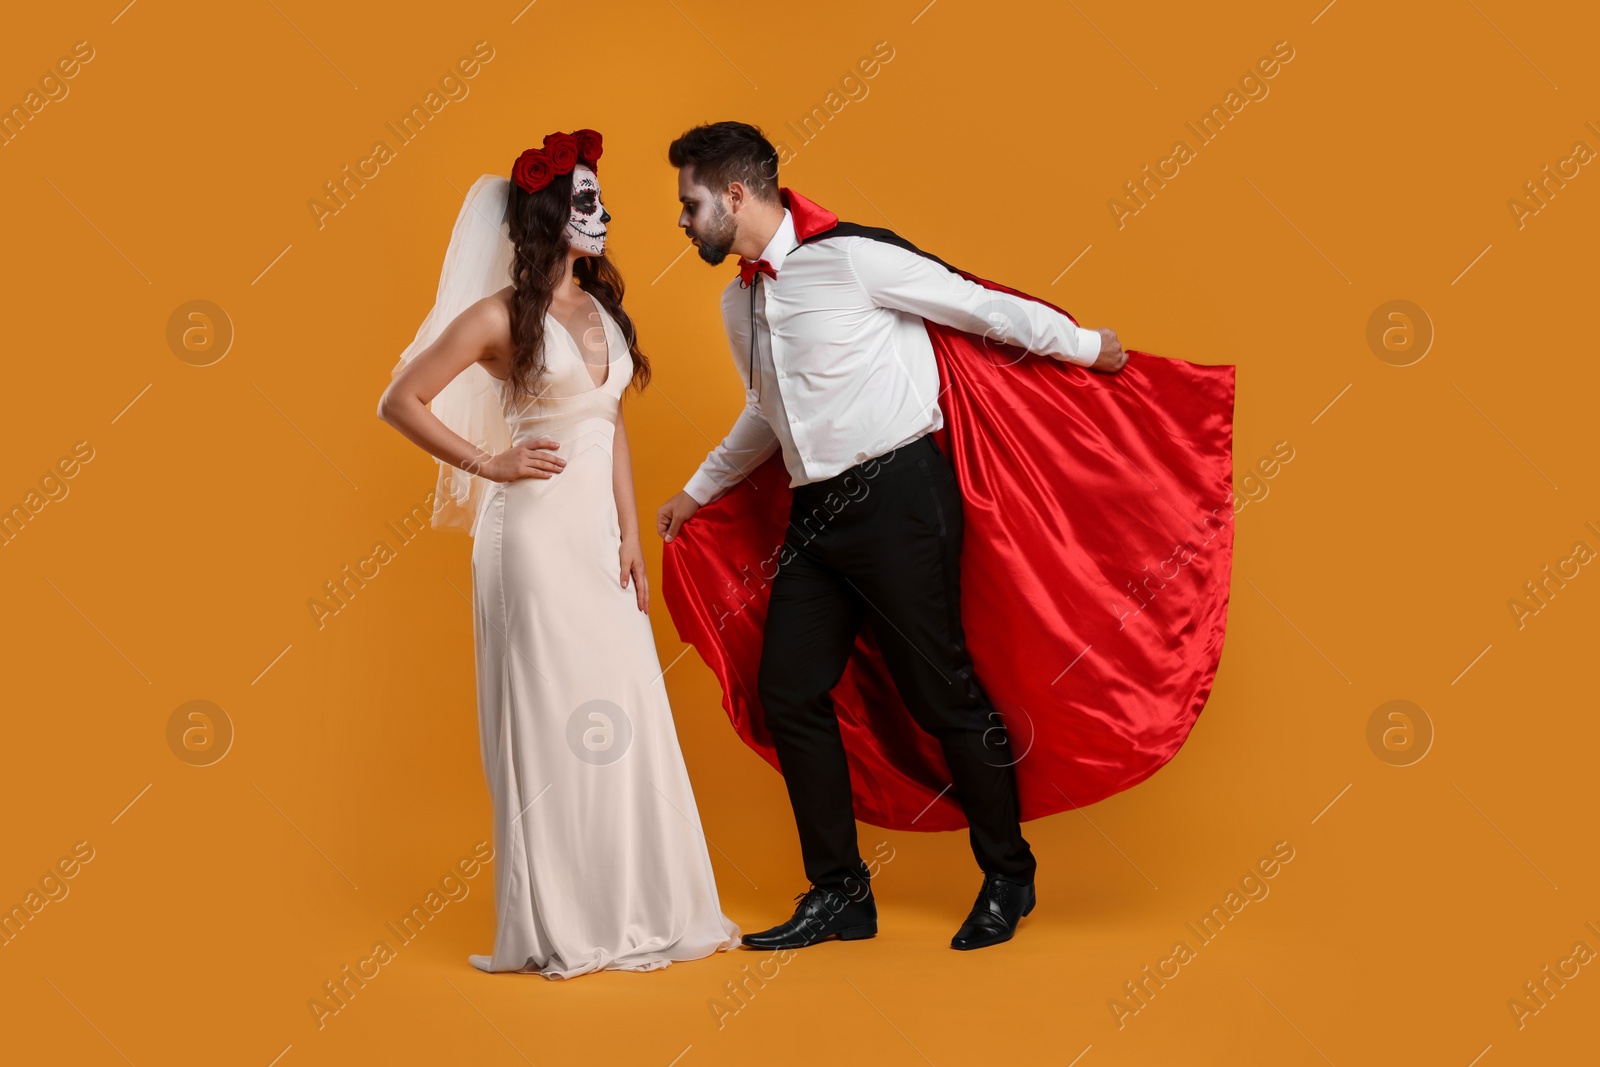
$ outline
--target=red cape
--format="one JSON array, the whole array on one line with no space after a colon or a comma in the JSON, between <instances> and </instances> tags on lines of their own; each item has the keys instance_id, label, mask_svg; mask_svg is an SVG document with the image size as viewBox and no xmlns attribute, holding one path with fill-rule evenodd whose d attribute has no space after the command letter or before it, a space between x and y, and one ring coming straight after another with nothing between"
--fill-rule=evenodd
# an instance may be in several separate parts
<instances>
[{"instance_id":1,"label":"red cape","mask_svg":"<svg viewBox=\"0 0 1600 1067\"><path fill-rule=\"evenodd\" d=\"M1209 695L1224 640L1233 544L1231 466L1234 370L1131 351L1124 369L1108 376L926 321L938 365L944 426L932 436L954 467L962 495L965 527L961 565L961 613L976 675L1007 726L1025 821L1092 803L1135 785L1164 765L1180 748ZM721 682L728 717L744 742L779 769L756 687L768 596L792 496L781 454L775 454L752 474L698 511L664 550L664 597L681 638L693 645ZM863 627L834 697L850 768L856 816L890 829L933 831L966 827L938 743L915 724L893 684L869 627ZM802 242L836 227L837 217L786 188L782 192ZM985 288L1040 299L957 270Z\"/></svg>"}]
</instances>

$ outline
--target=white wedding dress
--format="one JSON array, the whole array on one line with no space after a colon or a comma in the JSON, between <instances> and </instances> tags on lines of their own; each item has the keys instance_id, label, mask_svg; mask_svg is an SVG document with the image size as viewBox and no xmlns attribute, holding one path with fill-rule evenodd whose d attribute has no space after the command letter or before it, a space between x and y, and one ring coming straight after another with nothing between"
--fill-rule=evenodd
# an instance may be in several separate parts
<instances>
[{"instance_id":1,"label":"white wedding dress","mask_svg":"<svg viewBox=\"0 0 1600 1067\"><path fill-rule=\"evenodd\" d=\"M493 953L468 957L484 971L527 971L562 979L602 969L649 971L739 946L740 928L723 915L694 796L681 754L648 615L638 610L634 585L620 586L620 531L613 489L612 445L615 418L633 367L620 326L595 302L604 325L610 363L599 386L570 332L547 315L545 399L510 404L507 385L495 377L514 445L542 436L557 439L567 467L551 477L496 483L483 501L472 552L477 685L482 762L493 802L496 931Z\"/></svg>"}]
</instances>

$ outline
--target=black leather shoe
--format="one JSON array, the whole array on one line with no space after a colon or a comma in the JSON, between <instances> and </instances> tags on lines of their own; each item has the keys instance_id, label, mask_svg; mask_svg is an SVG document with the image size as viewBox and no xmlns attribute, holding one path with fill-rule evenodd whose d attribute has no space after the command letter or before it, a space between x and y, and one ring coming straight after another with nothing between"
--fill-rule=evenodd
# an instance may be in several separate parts
<instances>
[{"instance_id":1,"label":"black leather shoe","mask_svg":"<svg viewBox=\"0 0 1600 1067\"><path fill-rule=\"evenodd\" d=\"M1001 943L1011 939L1021 918L1032 911L1036 902L1034 883L1020 883L999 876L986 874L976 901L966 920L952 939L951 947L960 950L969 950Z\"/></svg>"},{"instance_id":2,"label":"black leather shoe","mask_svg":"<svg viewBox=\"0 0 1600 1067\"><path fill-rule=\"evenodd\" d=\"M745 935L740 939L743 946L761 950L805 947L836 936L841 940L853 940L873 937L877 931L877 912L870 888L853 900L843 889L814 886L796 897L799 902L792 918L788 921L766 930Z\"/></svg>"}]
</instances>

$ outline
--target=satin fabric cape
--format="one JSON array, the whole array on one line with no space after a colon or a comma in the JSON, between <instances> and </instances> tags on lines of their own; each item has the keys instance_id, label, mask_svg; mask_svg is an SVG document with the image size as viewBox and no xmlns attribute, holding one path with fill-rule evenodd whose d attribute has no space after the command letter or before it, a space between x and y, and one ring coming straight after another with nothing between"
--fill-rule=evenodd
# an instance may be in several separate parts
<instances>
[{"instance_id":1,"label":"satin fabric cape","mask_svg":"<svg viewBox=\"0 0 1600 1067\"><path fill-rule=\"evenodd\" d=\"M1231 468L1234 369L1131 351L1121 372L1105 375L926 321L938 365L944 426L932 436L955 470L963 500L964 534L960 576L961 616L978 680L1005 723L1025 821L1092 803L1133 786L1163 766L1184 743L1211 690L1224 639L1233 543ZM756 689L766 609L792 496L780 451L686 522L664 552L664 594L674 624L720 680L729 719L743 741L781 772ZM897 692L868 624L861 631L833 697L849 764L856 817L890 829L933 831L966 827L939 744L917 726ZM891 232L847 223L786 188L781 192L802 243L850 234L883 239L928 256ZM948 266L989 289L1040 299Z\"/></svg>"}]
</instances>

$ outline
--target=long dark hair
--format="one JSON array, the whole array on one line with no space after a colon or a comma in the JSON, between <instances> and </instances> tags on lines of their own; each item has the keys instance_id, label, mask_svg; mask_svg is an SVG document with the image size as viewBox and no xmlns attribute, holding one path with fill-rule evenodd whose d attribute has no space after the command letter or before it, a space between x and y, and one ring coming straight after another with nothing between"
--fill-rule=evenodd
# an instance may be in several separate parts
<instances>
[{"instance_id":1,"label":"long dark hair","mask_svg":"<svg viewBox=\"0 0 1600 1067\"><path fill-rule=\"evenodd\" d=\"M509 271L513 285L511 327L513 354L509 379L513 398L535 395L540 389L547 369L544 342L546 316L551 304L553 288L569 250L563 235L571 218L572 176L572 172L556 175L543 189L531 194L512 180L509 203L509 235L515 251ZM592 296L618 324L627 342L632 362L631 384L642 391L651 379L650 362L638 345L634 325L622 306L624 282L616 266L604 255L578 257L572 271L580 287Z\"/></svg>"}]
</instances>

